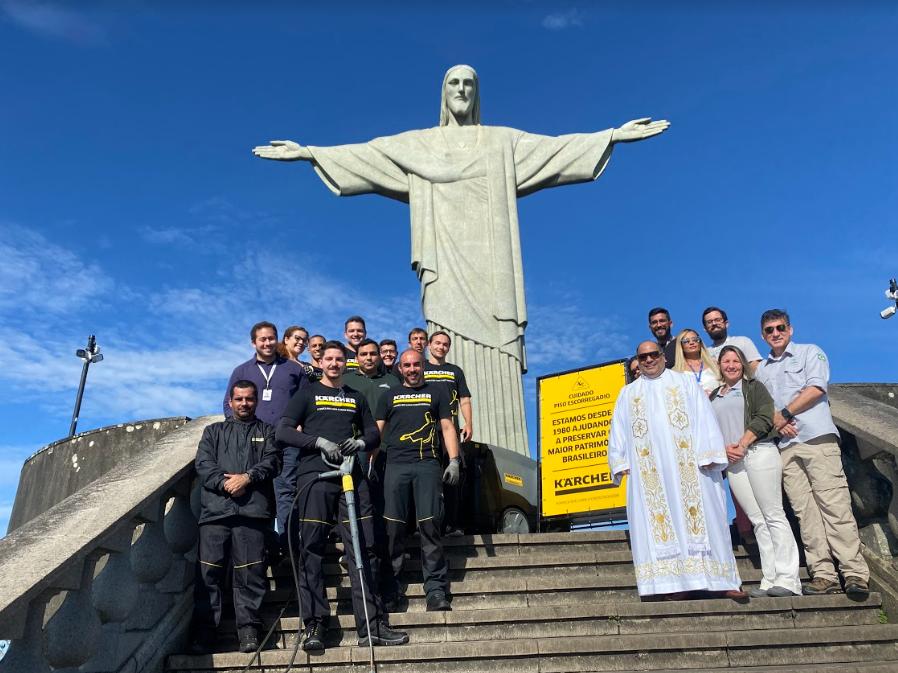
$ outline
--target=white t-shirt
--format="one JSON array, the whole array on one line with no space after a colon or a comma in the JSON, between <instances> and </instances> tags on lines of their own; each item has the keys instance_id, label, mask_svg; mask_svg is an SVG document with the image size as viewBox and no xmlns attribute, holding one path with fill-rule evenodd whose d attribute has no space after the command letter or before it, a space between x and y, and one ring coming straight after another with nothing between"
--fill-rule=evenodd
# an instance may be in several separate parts
<instances>
[{"instance_id":1,"label":"white t-shirt","mask_svg":"<svg viewBox=\"0 0 898 673\"><path fill-rule=\"evenodd\" d=\"M743 353L746 359L750 363L762 359L759 352L749 337L739 336L728 336L720 345L711 345L705 346L715 361L717 361L720 350L727 345L737 346Z\"/></svg>"}]
</instances>

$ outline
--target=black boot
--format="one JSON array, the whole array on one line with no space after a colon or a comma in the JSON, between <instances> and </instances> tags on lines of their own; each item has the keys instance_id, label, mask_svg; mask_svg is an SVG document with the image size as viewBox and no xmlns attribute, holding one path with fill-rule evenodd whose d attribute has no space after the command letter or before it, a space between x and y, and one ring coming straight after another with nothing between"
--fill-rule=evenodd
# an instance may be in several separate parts
<instances>
[{"instance_id":1,"label":"black boot","mask_svg":"<svg viewBox=\"0 0 898 673\"><path fill-rule=\"evenodd\" d=\"M259 638L258 629L254 626L249 626L238 629L239 647L239 651L243 653L251 653L256 651L259 646Z\"/></svg>"},{"instance_id":2,"label":"black boot","mask_svg":"<svg viewBox=\"0 0 898 673\"><path fill-rule=\"evenodd\" d=\"M409 637L407 633L392 629L384 618L371 624L371 641L374 646L389 646L405 644L409 642ZM358 644L361 647L366 647L370 644L366 633L359 637Z\"/></svg>"}]
</instances>

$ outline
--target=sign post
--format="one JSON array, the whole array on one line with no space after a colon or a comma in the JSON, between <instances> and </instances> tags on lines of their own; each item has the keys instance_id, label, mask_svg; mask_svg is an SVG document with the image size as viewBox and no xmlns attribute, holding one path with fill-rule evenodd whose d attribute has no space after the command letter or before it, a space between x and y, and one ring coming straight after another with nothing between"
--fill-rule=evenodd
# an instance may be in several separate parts
<instances>
[{"instance_id":1,"label":"sign post","mask_svg":"<svg viewBox=\"0 0 898 673\"><path fill-rule=\"evenodd\" d=\"M570 523L589 523L625 519L626 481L615 486L608 464L608 442L613 411L620 390L627 382L626 359L540 377L537 382L540 485L540 528L554 520Z\"/></svg>"}]
</instances>

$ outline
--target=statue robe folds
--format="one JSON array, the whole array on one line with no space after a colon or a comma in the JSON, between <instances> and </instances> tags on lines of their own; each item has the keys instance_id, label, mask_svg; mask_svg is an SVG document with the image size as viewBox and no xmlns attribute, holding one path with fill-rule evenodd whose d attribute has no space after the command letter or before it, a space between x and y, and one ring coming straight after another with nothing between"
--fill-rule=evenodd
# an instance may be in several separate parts
<instances>
[{"instance_id":1,"label":"statue robe folds","mask_svg":"<svg viewBox=\"0 0 898 673\"><path fill-rule=\"evenodd\" d=\"M345 196L375 192L411 204L411 262L421 284L422 307L430 330L445 329L452 337L450 360L463 368L473 394L475 440L501 446L529 455L525 425L521 373L527 371L523 335L527 323L516 199L544 188L593 180L602 173L611 155L611 131L553 137L530 134L510 128L481 126L444 126L375 139L367 143L329 147L309 147L317 174L334 193Z\"/></svg>"},{"instance_id":2,"label":"statue robe folds","mask_svg":"<svg viewBox=\"0 0 898 673\"><path fill-rule=\"evenodd\" d=\"M642 595L698 590L720 591L739 588L740 583L730 537L722 472L727 465L724 441L707 396L691 375L667 370L656 379L640 378L623 389L616 403L609 442L609 466L618 484L623 470L630 470L627 482L627 511L638 592Z\"/></svg>"}]
</instances>

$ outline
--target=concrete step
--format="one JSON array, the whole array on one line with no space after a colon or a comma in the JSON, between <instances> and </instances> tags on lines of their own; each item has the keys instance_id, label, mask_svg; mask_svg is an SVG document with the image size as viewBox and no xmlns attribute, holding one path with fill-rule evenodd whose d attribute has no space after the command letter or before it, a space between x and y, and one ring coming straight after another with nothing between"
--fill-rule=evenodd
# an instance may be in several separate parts
<instances>
[{"instance_id":1,"label":"concrete step","mask_svg":"<svg viewBox=\"0 0 898 673\"><path fill-rule=\"evenodd\" d=\"M496 578L507 576L517 577L522 574L534 576L542 574L548 569L552 572L591 574L614 573L628 575L633 575L632 554L627 550L604 550L598 553L587 549L570 549L558 551L545 550L539 553L511 554L496 556L457 556L449 555L447 559L451 580L474 577L484 573ZM347 571L338 563L335 557L324 563L322 569L327 583L336 584L341 576L345 578ZM285 582L290 583L293 578L288 560L272 568L269 575L273 580L272 586L283 586ZM741 551L736 554L737 567L740 573L761 568L759 563ZM404 575L409 579L421 574L421 561L414 555L404 563Z\"/></svg>"},{"instance_id":2,"label":"concrete step","mask_svg":"<svg viewBox=\"0 0 898 673\"><path fill-rule=\"evenodd\" d=\"M481 640L414 644L389 648L375 648L378 672L523 673L559 673L621 671L724 669L733 664L743 667L779 665L798 662L805 666L846 662L882 662L898 658L898 625L862 625L795 629L770 629L751 631L669 633L661 637L654 633L600 637L584 636ZM329 671L357 671L368 662L368 649L341 645L311 657L298 651L293 670L307 673ZM244 670L252 656L233 652L199 656L176 655L168 658L168 670L177 673L215 670L219 673ZM269 670L288 666L294 652L286 650L270 650L262 653L249 670Z\"/></svg>"},{"instance_id":3,"label":"concrete step","mask_svg":"<svg viewBox=\"0 0 898 673\"><path fill-rule=\"evenodd\" d=\"M855 602L842 595L808 597L752 599L747 604L718 599L672 602L574 604L487 610L458 610L434 613L422 612L393 613L389 621L396 628L408 632L412 643L447 642L508 638L510 632L517 638L625 635L645 633L662 633L811 628L829 626L878 625L880 602L879 594L873 594L867 601ZM332 617L330 624L333 645L353 645L357 639L354 619L350 613ZM299 618L290 616L280 618L271 642L283 648L300 629ZM222 622L220 649L236 649L236 629L233 620ZM272 614L266 624L266 629L274 622Z\"/></svg>"},{"instance_id":4,"label":"concrete step","mask_svg":"<svg viewBox=\"0 0 898 673\"><path fill-rule=\"evenodd\" d=\"M570 567L563 569L555 566L542 568L540 572L503 573L497 576L494 571L473 572L455 576L451 584L451 590L456 599L466 596L474 596L474 600L461 603L465 609L472 609L520 605L516 598L524 594L533 594L538 603L540 594L559 592L577 592L561 599L583 601L638 600L634 573L600 571L598 565L572 571ZM294 594L292 579L278 584L266 595L266 603L281 605ZM345 575L325 584L328 598L349 599L349 578ZM421 598L424 594L420 576L413 573L405 577L409 580L406 594L410 599ZM750 587L759 584L762 577L760 570L751 567L739 568L744 587ZM583 594L584 590L592 593Z\"/></svg>"}]
</instances>

